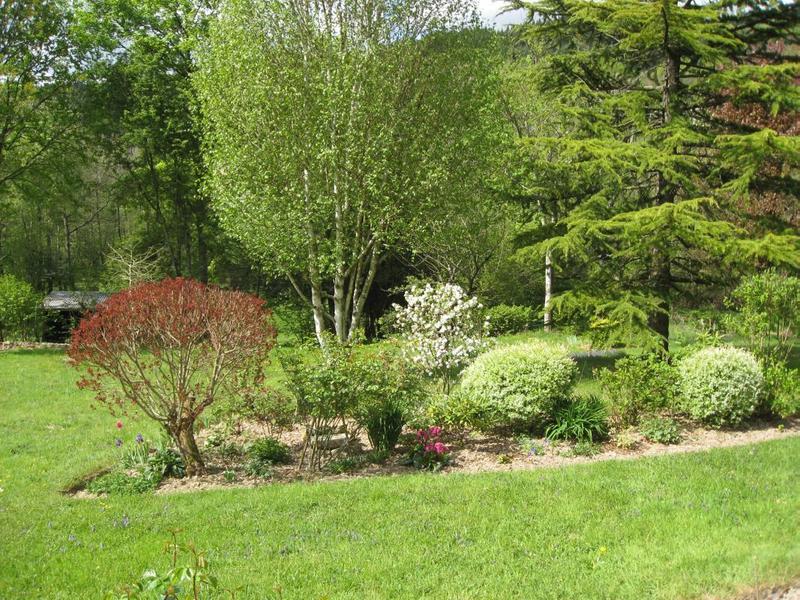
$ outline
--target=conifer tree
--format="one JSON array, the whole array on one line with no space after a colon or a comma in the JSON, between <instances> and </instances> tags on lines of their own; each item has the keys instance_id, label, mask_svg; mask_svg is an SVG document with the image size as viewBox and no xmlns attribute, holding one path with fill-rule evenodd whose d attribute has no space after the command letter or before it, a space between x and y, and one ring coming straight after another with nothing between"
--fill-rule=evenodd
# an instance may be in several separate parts
<instances>
[{"instance_id":1,"label":"conifer tree","mask_svg":"<svg viewBox=\"0 0 800 600\"><path fill-rule=\"evenodd\" d=\"M552 303L559 313L583 318L587 326L604 343L638 343L667 350L671 309L679 298L718 287L743 268L768 265L800 268L800 239L796 231L750 227L740 217L752 194L776 189L797 199L800 146L797 136L781 134L758 123L725 118L724 106L759 105L774 117L796 118L800 103L800 65L793 50L798 42L798 7L776 1L610 0L544 0L537 2L512 1L511 7L528 9L528 20L518 31L538 60L530 88L559 110L565 126L558 137L535 135L519 140L512 154L509 185L538 206L568 206L550 238L538 244L538 250L551 253L557 265L580 264L582 278ZM782 52L776 52L775 40L782 40Z\"/></svg>"}]
</instances>

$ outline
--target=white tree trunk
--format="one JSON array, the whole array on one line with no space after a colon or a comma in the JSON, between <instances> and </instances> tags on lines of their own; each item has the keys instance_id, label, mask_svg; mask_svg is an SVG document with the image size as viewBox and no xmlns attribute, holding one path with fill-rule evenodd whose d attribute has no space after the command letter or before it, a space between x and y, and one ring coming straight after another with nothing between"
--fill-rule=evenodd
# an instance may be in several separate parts
<instances>
[{"instance_id":1,"label":"white tree trunk","mask_svg":"<svg viewBox=\"0 0 800 600\"><path fill-rule=\"evenodd\" d=\"M552 329L552 299L553 277L552 255L550 250L547 250L545 254L545 282L544 305L544 315L543 322L545 331L549 333Z\"/></svg>"}]
</instances>

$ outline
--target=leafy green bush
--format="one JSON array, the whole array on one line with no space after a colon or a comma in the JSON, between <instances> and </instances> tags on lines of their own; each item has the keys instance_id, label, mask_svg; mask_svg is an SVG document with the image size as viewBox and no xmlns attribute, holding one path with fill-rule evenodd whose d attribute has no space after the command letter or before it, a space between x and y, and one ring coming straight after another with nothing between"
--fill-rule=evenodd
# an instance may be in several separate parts
<instances>
[{"instance_id":1,"label":"leafy green bush","mask_svg":"<svg viewBox=\"0 0 800 600\"><path fill-rule=\"evenodd\" d=\"M134 443L128 445L120 452L118 465L112 470L88 482L86 489L94 494L121 494L126 495L144 493L155 489L165 477L184 477L185 467L181 455L164 442L149 443L140 433L136 437ZM117 438L114 445L122 449L124 445L122 438ZM117 428L122 430L122 422L118 420Z\"/></svg>"},{"instance_id":2,"label":"leafy green bush","mask_svg":"<svg viewBox=\"0 0 800 600\"><path fill-rule=\"evenodd\" d=\"M501 304L488 308L485 312L485 316L489 323L489 331L491 335L498 335L516 333L524 331L529 329L535 320L535 314L533 308L526 306L521 306Z\"/></svg>"},{"instance_id":3,"label":"leafy green bush","mask_svg":"<svg viewBox=\"0 0 800 600\"><path fill-rule=\"evenodd\" d=\"M390 451L394 449L404 426L421 403L424 396L420 371L400 355L389 352L384 352L373 356L360 356L354 363L353 374L359 387L357 401L354 412L354 418L359 425L366 430L372 449L380 451Z\"/></svg>"},{"instance_id":4,"label":"leafy green bush","mask_svg":"<svg viewBox=\"0 0 800 600\"><path fill-rule=\"evenodd\" d=\"M773 364L764 369L766 400L771 412L782 418L800 416L800 370L789 368L782 364Z\"/></svg>"},{"instance_id":5,"label":"leafy green bush","mask_svg":"<svg viewBox=\"0 0 800 600\"><path fill-rule=\"evenodd\" d=\"M655 355L649 354L639 357L629 357L618 360L613 369L601 370L597 376L610 408L612 422L619 428L623 428L636 425L642 416L674 408L679 390L676 369Z\"/></svg>"},{"instance_id":6,"label":"leafy green bush","mask_svg":"<svg viewBox=\"0 0 800 600\"><path fill-rule=\"evenodd\" d=\"M791 349L793 341L800 333L800 278L783 275L771 269L761 273L745 278L732 294L728 304L732 307L738 309L738 313L726 321L730 328L749 339L752 350L760 360L768 363L785 361Z\"/></svg>"},{"instance_id":7,"label":"leafy green bush","mask_svg":"<svg viewBox=\"0 0 800 600\"><path fill-rule=\"evenodd\" d=\"M647 440L654 443L665 444L678 444L682 438L679 424L674 419L662 417L652 417L642 420L640 427L640 431Z\"/></svg>"},{"instance_id":8,"label":"leafy green bush","mask_svg":"<svg viewBox=\"0 0 800 600\"><path fill-rule=\"evenodd\" d=\"M468 429L484 430L492 426L486 414L486 407L473 396L464 392L458 388L449 394L440 394L432 396L418 424L421 427L440 425L452 431L462 431Z\"/></svg>"},{"instance_id":9,"label":"leafy green bush","mask_svg":"<svg viewBox=\"0 0 800 600\"><path fill-rule=\"evenodd\" d=\"M269 462L273 464L289 464L292 460L290 447L276 439L269 437L265 437L255 441L248 447L247 452L248 457L252 459L256 459L262 462Z\"/></svg>"},{"instance_id":10,"label":"leafy green bush","mask_svg":"<svg viewBox=\"0 0 800 600\"><path fill-rule=\"evenodd\" d=\"M86 489L93 494L128 495L145 493L154 490L160 481L160 479L148 474L140 472L133 474L120 471L113 471L98 477L87 484Z\"/></svg>"},{"instance_id":11,"label":"leafy green bush","mask_svg":"<svg viewBox=\"0 0 800 600\"><path fill-rule=\"evenodd\" d=\"M496 348L479 356L476 361L465 370L461 385L463 392L471 396L481 407L488 420L493 426L520 429L531 429L542 428L553 419L557 406L569 399L577 373L577 365L565 348L540 342L533 342Z\"/></svg>"},{"instance_id":12,"label":"leafy green bush","mask_svg":"<svg viewBox=\"0 0 800 600\"><path fill-rule=\"evenodd\" d=\"M605 403L595 396L577 398L557 411L554 424L547 428L546 434L549 439L556 440L569 440L578 442L585 441L592 442L606 437L608 432L608 417Z\"/></svg>"},{"instance_id":13,"label":"leafy green bush","mask_svg":"<svg viewBox=\"0 0 800 600\"><path fill-rule=\"evenodd\" d=\"M218 420L223 420L229 423L235 423L243 420L258 423L266 427L269 435L276 435L290 428L296 420L296 402L290 395L279 389L270 388L247 393L243 393L224 400L211 407L213 417Z\"/></svg>"},{"instance_id":14,"label":"leafy green bush","mask_svg":"<svg viewBox=\"0 0 800 600\"><path fill-rule=\"evenodd\" d=\"M37 339L40 333L37 328L40 324L41 312L40 304L41 298L28 283L11 275L1 275L0 280L0 342L12 337L19 339Z\"/></svg>"},{"instance_id":15,"label":"leafy green bush","mask_svg":"<svg viewBox=\"0 0 800 600\"><path fill-rule=\"evenodd\" d=\"M330 455L330 437L342 431L350 440L359 428L365 429L374 448L378 450L391 450L395 445L405 423L416 412L424 397L420 372L397 352L387 351L377 354L366 351L354 351L354 347L341 345L334 340L329 340L324 353L320 352L311 357L294 355L281 358L289 380L289 386L297 400L298 412L305 421L308 434L304 465L314 469L321 468Z\"/></svg>"},{"instance_id":16,"label":"leafy green bush","mask_svg":"<svg viewBox=\"0 0 800 600\"><path fill-rule=\"evenodd\" d=\"M694 420L713 427L732 426L738 425L755 411L764 388L764 378L760 367L755 357L745 350L729 347L703 349L683 359L679 364L681 399L682 407Z\"/></svg>"},{"instance_id":17,"label":"leafy green bush","mask_svg":"<svg viewBox=\"0 0 800 600\"><path fill-rule=\"evenodd\" d=\"M326 340L326 348L324 352L318 349L312 352L296 352L280 354L280 360L288 379L287 386L296 399L298 415L304 420L306 431L305 444L300 465L313 470L321 469L331 457L330 436L342 428L349 438L354 432L350 431L349 424L358 404L360 387L360 380L354 375L355 369L352 347L339 344L332 336Z\"/></svg>"},{"instance_id":18,"label":"leafy green bush","mask_svg":"<svg viewBox=\"0 0 800 600\"><path fill-rule=\"evenodd\" d=\"M186 471L184 462L179 452L173 448L163 446L154 449L149 455L144 470L144 475L159 482L164 478L169 477L175 477L179 478L184 477Z\"/></svg>"},{"instance_id":19,"label":"leafy green bush","mask_svg":"<svg viewBox=\"0 0 800 600\"><path fill-rule=\"evenodd\" d=\"M254 457L247 460L244 470L246 474L253 477L268 478L272 477L274 471L272 462L267 460L267 462L256 457Z\"/></svg>"},{"instance_id":20,"label":"leafy green bush","mask_svg":"<svg viewBox=\"0 0 800 600\"><path fill-rule=\"evenodd\" d=\"M291 462L292 458L290 448L274 438L266 437L254 441L248 448L246 452L247 457L247 461L245 465L245 472L250 476L266 478L271 477L273 473L273 467L277 464L287 464Z\"/></svg>"}]
</instances>

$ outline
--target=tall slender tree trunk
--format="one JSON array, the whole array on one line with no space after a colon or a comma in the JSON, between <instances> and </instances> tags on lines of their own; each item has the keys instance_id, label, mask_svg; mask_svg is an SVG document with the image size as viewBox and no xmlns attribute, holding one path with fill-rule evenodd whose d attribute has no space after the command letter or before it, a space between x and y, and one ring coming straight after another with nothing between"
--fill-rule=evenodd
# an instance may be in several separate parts
<instances>
[{"instance_id":1,"label":"tall slender tree trunk","mask_svg":"<svg viewBox=\"0 0 800 600\"><path fill-rule=\"evenodd\" d=\"M552 331L552 303L553 281L553 271L552 254L550 250L547 250L545 254L545 279L544 302L544 313L543 320L544 330L548 332Z\"/></svg>"},{"instance_id":2,"label":"tall slender tree trunk","mask_svg":"<svg viewBox=\"0 0 800 600\"><path fill-rule=\"evenodd\" d=\"M195 225L197 240L198 264L198 278L204 283L208 283L208 266L209 262L208 255L208 245L205 236L205 228L203 224L204 219L197 215L195 217Z\"/></svg>"},{"instance_id":3,"label":"tall slender tree trunk","mask_svg":"<svg viewBox=\"0 0 800 600\"><path fill-rule=\"evenodd\" d=\"M357 282L354 289L354 293L353 304L350 327L348 334L348 339L352 340L361 325L363 315L367 299L376 275L380 261L380 257L382 242L378 239L374 239L373 246L370 255L369 265L363 283Z\"/></svg>"},{"instance_id":4,"label":"tall slender tree trunk","mask_svg":"<svg viewBox=\"0 0 800 600\"><path fill-rule=\"evenodd\" d=\"M64 212L62 216L63 220L65 240L66 256L66 269L65 280L67 285L70 289L74 288L72 246L72 241L68 215Z\"/></svg>"},{"instance_id":5,"label":"tall slender tree trunk","mask_svg":"<svg viewBox=\"0 0 800 600\"><path fill-rule=\"evenodd\" d=\"M672 285L672 276L670 259L661 248L653 247L650 279L653 285L653 290L660 299L659 309L650 315L648 325L659 337L662 351L666 355L669 350L669 337L671 304L669 299ZM662 87L662 122L665 127L672 121L672 104L674 95L678 88L680 75L680 58L671 47L669 20L669 11L672 5L666 0L661 10L664 26L663 44L664 60L664 79ZM656 196L654 204L661 205L675 200L677 189L666 181L662 172L658 172Z\"/></svg>"}]
</instances>

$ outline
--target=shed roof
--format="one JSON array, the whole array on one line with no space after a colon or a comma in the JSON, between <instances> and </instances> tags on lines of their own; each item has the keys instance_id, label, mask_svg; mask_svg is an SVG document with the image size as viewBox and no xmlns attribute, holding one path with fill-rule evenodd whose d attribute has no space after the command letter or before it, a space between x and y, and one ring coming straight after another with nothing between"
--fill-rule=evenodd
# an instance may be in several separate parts
<instances>
[{"instance_id":1,"label":"shed roof","mask_svg":"<svg viewBox=\"0 0 800 600\"><path fill-rule=\"evenodd\" d=\"M43 307L48 310L67 311L73 311L84 310L92 308L106 300L110 294L96 291L53 291L44 298L43 303Z\"/></svg>"}]
</instances>

